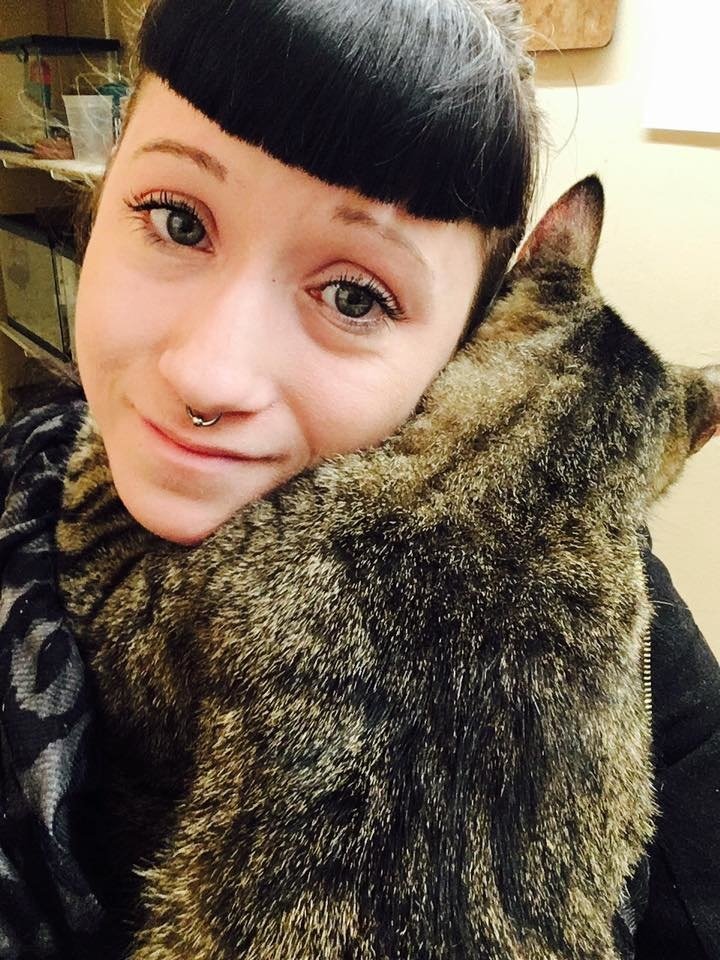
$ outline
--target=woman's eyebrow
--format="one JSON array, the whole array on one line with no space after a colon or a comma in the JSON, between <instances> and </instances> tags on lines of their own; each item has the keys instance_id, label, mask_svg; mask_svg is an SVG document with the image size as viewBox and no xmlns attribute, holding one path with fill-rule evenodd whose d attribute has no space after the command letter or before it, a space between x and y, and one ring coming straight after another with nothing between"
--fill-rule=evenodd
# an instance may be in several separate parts
<instances>
[{"instance_id":1,"label":"woman's eyebrow","mask_svg":"<svg viewBox=\"0 0 720 960\"><path fill-rule=\"evenodd\" d=\"M347 224L355 224L368 227L376 231L384 238L406 249L432 277L433 271L429 264L416 245L401 232L389 225L382 224L374 217L365 211L353 208L342 204L336 210L332 218Z\"/></svg>"},{"instance_id":2,"label":"woman's eyebrow","mask_svg":"<svg viewBox=\"0 0 720 960\"><path fill-rule=\"evenodd\" d=\"M139 147L133 154L133 158L152 152L166 153L190 160L202 169L210 173L219 180L224 182L228 175L228 170L219 160L203 150L172 139L157 139L148 142Z\"/></svg>"},{"instance_id":3,"label":"woman's eyebrow","mask_svg":"<svg viewBox=\"0 0 720 960\"><path fill-rule=\"evenodd\" d=\"M203 150L173 139L162 138L150 141L137 148L133 154L133 159L151 152L164 153L188 159L204 170L210 173L223 183L228 178L228 170L219 160ZM389 225L384 225L368 212L341 204L336 210L332 219L348 224L368 227L376 231L384 238L402 247L410 253L429 274L433 276L433 270L416 245L401 232Z\"/></svg>"}]
</instances>

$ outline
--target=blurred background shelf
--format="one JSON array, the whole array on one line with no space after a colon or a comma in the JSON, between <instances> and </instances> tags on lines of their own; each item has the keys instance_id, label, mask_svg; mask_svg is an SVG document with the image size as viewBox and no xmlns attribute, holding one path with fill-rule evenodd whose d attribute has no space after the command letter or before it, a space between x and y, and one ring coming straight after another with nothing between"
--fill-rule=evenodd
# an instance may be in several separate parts
<instances>
[{"instance_id":1,"label":"blurred background shelf","mask_svg":"<svg viewBox=\"0 0 720 960\"><path fill-rule=\"evenodd\" d=\"M59 135L51 128L66 121L62 95L90 93L116 78L116 70L124 80L131 76L129 57L145 0L0 0L0 216L36 216L39 210L63 209L77 204L78 193L94 186L102 177L105 165L62 159L41 159L28 150L16 149L18 143L26 146ZM17 303L11 308L4 274L0 265L0 423L15 411L18 392L47 380L46 363L62 362L51 358L51 353L8 323L9 316L20 317ZM27 270L38 272L41 249L27 245ZM23 281L23 253L18 249L18 264L10 277ZM38 280L27 286L27 300L40 297ZM37 130L27 119L28 115L37 113ZM40 123L44 111L48 124ZM49 278L43 281L49 290Z\"/></svg>"},{"instance_id":2,"label":"blurred background shelf","mask_svg":"<svg viewBox=\"0 0 720 960\"><path fill-rule=\"evenodd\" d=\"M33 169L47 172L54 179L62 181L85 182L91 182L102 177L105 165L76 160L53 160L39 159L27 153L18 151L0 150L0 164L7 169Z\"/></svg>"},{"instance_id":3,"label":"blurred background shelf","mask_svg":"<svg viewBox=\"0 0 720 960\"><path fill-rule=\"evenodd\" d=\"M0 332L16 344L23 352L27 356L42 362L44 367L55 366L64 373L75 378L75 368L71 363L52 356L47 350L37 344L31 339L5 321L0 319Z\"/></svg>"}]
</instances>

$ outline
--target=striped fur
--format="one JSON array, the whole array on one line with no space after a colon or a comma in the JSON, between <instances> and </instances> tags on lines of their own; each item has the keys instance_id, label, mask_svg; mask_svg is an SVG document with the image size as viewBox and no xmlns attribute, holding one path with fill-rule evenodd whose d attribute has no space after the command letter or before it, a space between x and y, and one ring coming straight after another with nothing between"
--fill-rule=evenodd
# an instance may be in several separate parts
<instances>
[{"instance_id":1,"label":"striped fur","mask_svg":"<svg viewBox=\"0 0 720 960\"><path fill-rule=\"evenodd\" d=\"M651 837L654 817L648 716L643 708L640 661L651 615L637 537L651 503L678 475L687 457L718 426L718 400L709 374L667 365L608 308L591 280L604 203L599 182L591 177L568 192L547 214L522 252L487 321L433 383L413 418L381 447L327 461L245 508L197 548L164 543L138 527L116 498L101 440L89 419L68 467L63 518L57 532L62 592L93 675L106 729L108 788L102 815L114 818L106 893L138 929L133 960L461 960L611 960L618 956L612 927L628 879Z\"/></svg>"}]
</instances>

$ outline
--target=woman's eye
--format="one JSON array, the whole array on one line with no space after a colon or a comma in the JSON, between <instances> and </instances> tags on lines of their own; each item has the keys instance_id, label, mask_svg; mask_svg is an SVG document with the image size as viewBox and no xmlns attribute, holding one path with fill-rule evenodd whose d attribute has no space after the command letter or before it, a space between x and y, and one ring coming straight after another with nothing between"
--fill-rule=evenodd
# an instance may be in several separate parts
<instances>
[{"instance_id":1,"label":"woman's eye","mask_svg":"<svg viewBox=\"0 0 720 960\"><path fill-rule=\"evenodd\" d=\"M143 229L151 240L161 243L206 250L211 248L208 232L203 219L192 203L182 198L178 198L162 190L156 195L144 198L133 197L125 201L130 210L139 217Z\"/></svg>"},{"instance_id":2,"label":"woman's eye","mask_svg":"<svg viewBox=\"0 0 720 960\"><path fill-rule=\"evenodd\" d=\"M202 243L207 236L207 232L201 220L192 212L175 208L156 208L150 211L150 219L158 234L166 241L184 246L195 247Z\"/></svg>"},{"instance_id":3,"label":"woman's eye","mask_svg":"<svg viewBox=\"0 0 720 960\"><path fill-rule=\"evenodd\" d=\"M325 284L321 289L320 296L325 304L340 315L341 323L357 332L370 332L381 325L390 325L393 321L405 319L405 315L393 297L373 280L360 277L343 276Z\"/></svg>"},{"instance_id":4,"label":"woman's eye","mask_svg":"<svg viewBox=\"0 0 720 960\"><path fill-rule=\"evenodd\" d=\"M347 317L354 319L366 316L372 309L377 299L367 290L363 287L345 282L332 282L325 287L322 294L323 301Z\"/></svg>"}]
</instances>

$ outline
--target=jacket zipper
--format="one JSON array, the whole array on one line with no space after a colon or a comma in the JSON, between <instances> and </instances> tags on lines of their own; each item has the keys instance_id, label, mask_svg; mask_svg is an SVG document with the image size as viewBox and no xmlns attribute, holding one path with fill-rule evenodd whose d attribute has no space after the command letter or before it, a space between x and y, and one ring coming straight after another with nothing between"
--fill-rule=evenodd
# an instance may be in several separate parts
<instances>
[{"instance_id":1,"label":"jacket zipper","mask_svg":"<svg viewBox=\"0 0 720 960\"><path fill-rule=\"evenodd\" d=\"M652 701L651 678L651 648L650 635L649 634L644 638L642 657L642 670L643 690L644 704L652 730Z\"/></svg>"}]
</instances>

